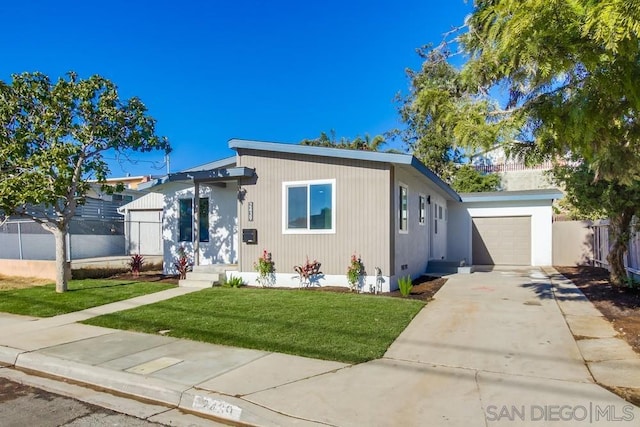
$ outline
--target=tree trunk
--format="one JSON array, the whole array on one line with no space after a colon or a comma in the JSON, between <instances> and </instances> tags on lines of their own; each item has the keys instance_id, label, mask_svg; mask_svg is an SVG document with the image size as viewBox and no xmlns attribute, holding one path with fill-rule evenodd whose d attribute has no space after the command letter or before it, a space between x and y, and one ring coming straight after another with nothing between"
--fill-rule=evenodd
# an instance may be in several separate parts
<instances>
[{"instance_id":1,"label":"tree trunk","mask_svg":"<svg viewBox=\"0 0 640 427\"><path fill-rule=\"evenodd\" d=\"M67 291L68 270L67 259L67 252L66 239L68 232L68 228L66 225L61 228L56 227L49 230L54 234L55 242L56 266L56 293L62 293Z\"/></svg>"},{"instance_id":2,"label":"tree trunk","mask_svg":"<svg viewBox=\"0 0 640 427\"><path fill-rule=\"evenodd\" d=\"M617 286L626 286L628 276L624 264L624 256L627 251L630 234L630 228L633 215L633 210L624 210L621 214L610 217L609 231L611 242L607 259L610 269L610 284Z\"/></svg>"}]
</instances>

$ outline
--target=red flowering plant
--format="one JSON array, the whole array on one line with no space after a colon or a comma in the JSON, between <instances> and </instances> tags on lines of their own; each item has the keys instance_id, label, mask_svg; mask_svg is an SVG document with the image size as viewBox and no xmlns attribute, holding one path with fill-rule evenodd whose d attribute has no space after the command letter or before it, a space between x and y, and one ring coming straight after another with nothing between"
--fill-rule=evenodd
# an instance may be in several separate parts
<instances>
[{"instance_id":1,"label":"red flowering plant","mask_svg":"<svg viewBox=\"0 0 640 427\"><path fill-rule=\"evenodd\" d=\"M275 264L272 258L272 254L264 249L262 254L254 264L254 268L258 274L257 282L264 287L269 285L273 283L274 279L273 275L275 271Z\"/></svg>"},{"instance_id":2,"label":"red flowering plant","mask_svg":"<svg viewBox=\"0 0 640 427\"><path fill-rule=\"evenodd\" d=\"M305 264L296 266L294 266L294 270L298 273L300 282L300 286L304 285L309 286L313 282L317 275L321 275L322 273L320 270L321 264L316 260L310 262L307 256Z\"/></svg>"},{"instance_id":3,"label":"red flowering plant","mask_svg":"<svg viewBox=\"0 0 640 427\"><path fill-rule=\"evenodd\" d=\"M360 279L365 273L364 265L361 260L360 256L353 254L351 257L350 263L347 270L347 274L346 274L350 289L353 291L357 291L360 283Z\"/></svg>"},{"instance_id":4,"label":"red flowering plant","mask_svg":"<svg viewBox=\"0 0 640 427\"><path fill-rule=\"evenodd\" d=\"M135 255L132 255L128 263L129 266L133 276L137 278L140 274L140 272L144 263L144 258L142 255L138 254L133 254Z\"/></svg>"},{"instance_id":5,"label":"red flowering plant","mask_svg":"<svg viewBox=\"0 0 640 427\"><path fill-rule=\"evenodd\" d=\"M186 253L186 250L184 246L180 246L177 251L178 253L178 258L175 260L174 265L179 274L179 279L186 279L187 272L191 270L193 265Z\"/></svg>"}]
</instances>

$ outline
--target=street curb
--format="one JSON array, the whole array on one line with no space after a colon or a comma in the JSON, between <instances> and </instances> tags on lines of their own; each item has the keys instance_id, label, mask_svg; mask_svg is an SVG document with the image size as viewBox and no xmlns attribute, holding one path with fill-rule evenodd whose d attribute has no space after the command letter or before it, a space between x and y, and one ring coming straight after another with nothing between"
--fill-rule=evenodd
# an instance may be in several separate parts
<instances>
[{"instance_id":1,"label":"street curb","mask_svg":"<svg viewBox=\"0 0 640 427\"><path fill-rule=\"evenodd\" d=\"M285 425L308 426L327 426L325 424L286 415L236 397L224 395L169 381L84 364L36 352L29 352L0 345L0 363L13 368L30 372L36 375L44 375L68 380L126 397L136 398L145 402L164 405L207 418L237 425L259 426L278 426ZM229 408L236 408L231 412L224 412Z\"/></svg>"},{"instance_id":2,"label":"street curb","mask_svg":"<svg viewBox=\"0 0 640 427\"><path fill-rule=\"evenodd\" d=\"M37 353L23 353L18 356L14 366L17 368L69 379L76 382L89 384L105 389L144 399L162 403L177 407L179 405L182 393L190 387L167 381L111 370L96 366L82 364L72 361Z\"/></svg>"},{"instance_id":3,"label":"street curb","mask_svg":"<svg viewBox=\"0 0 640 427\"><path fill-rule=\"evenodd\" d=\"M0 364L8 366L14 366L17 359L19 355L25 352L24 350L17 349L10 347L4 346L0 346Z\"/></svg>"}]
</instances>

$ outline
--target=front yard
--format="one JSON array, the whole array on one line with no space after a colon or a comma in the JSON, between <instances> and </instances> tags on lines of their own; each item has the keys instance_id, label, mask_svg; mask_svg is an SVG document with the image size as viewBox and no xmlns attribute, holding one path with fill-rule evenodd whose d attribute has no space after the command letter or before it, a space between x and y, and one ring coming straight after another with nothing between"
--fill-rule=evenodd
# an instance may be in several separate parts
<instances>
[{"instance_id":1,"label":"front yard","mask_svg":"<svg viewBox=\"0 0 640 427\"><path fill-rule=\"evenodd\" d=\"M237 289L216 287L138 308L89 319L83 323L92 325L150 333L162 333L169 336L225 345L292 354L314 358L352 363L359 363L381 357L389 346L425 304L421 301L386 297L326 292L310 292L290 290L243 288Z\"/></svg>"},{"instance_id":2,"label":"front yard","mask_svg":"<svg viewBox=\"0 0 640 427\"><path fill-rule=\"evenodd\" d=\"M59 294L55 292L55 284L39 285L30 279L32 286L28 286L27 281L13 278L5 278L0 281L0 312L40 317L49 317L77 311L168 289L176 286L171 284L118 279L96 279L74 280L69 281L67 292Z\"/></svg>"}]
</instances>

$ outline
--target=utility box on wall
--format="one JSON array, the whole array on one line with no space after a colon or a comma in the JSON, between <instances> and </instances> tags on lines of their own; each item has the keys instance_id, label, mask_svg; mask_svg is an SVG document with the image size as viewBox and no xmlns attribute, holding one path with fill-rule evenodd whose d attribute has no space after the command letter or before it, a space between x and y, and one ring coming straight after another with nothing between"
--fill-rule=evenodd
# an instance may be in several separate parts
<instances>
[{"instance_id":1,"label":"utility box on wall","mask_svg":"<svg viewBox=\"0 0 640 427\"><path fill-rule=\"evenodd\" d=\"M257 229L243 229L242 232L242 239L243 243L250 244L256 244L258 243L257 238Z\"/></svg>"}]
</instances>

